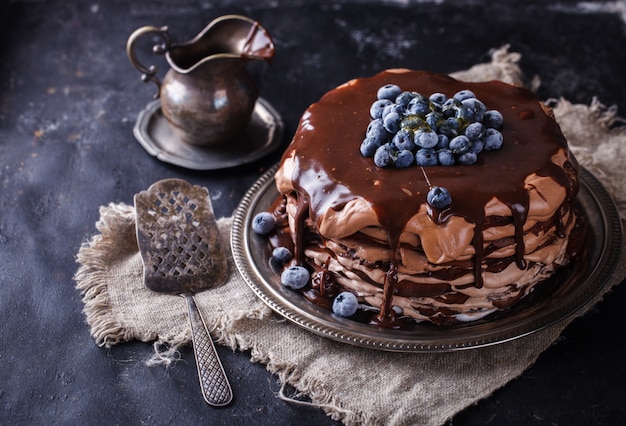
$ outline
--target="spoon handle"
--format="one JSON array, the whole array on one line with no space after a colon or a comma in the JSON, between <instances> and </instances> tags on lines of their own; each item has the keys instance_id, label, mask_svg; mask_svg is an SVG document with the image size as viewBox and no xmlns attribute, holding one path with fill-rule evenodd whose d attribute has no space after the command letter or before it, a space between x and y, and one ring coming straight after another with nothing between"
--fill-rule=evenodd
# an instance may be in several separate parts
<instances>
[{"instance_id":1,"label":"spoon handle","mask_svg":"<svg viewBox=\"0 0 626 426\"><path fill-rule=\"evenodd\" d=\"M198 308L192 295L187 294L185 297L187 301L195 357L202 393L205 400L209 405L216 406L224 406L229 404L232 400L233 396L231 387L217 353L213 342Z\"/></svg>"}]
</instances>

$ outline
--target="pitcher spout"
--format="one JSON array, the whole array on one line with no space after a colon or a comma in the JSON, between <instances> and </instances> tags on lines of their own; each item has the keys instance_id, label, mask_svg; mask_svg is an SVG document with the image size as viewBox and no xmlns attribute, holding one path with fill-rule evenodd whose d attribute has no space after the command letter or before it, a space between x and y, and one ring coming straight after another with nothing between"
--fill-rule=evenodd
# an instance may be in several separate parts
<instances>
[{"instance_id":1,"label":"pitcher spout","mask_svg":"<svg viewBox=\"0 0 626 426\"><path fill-rule=\"evenodd\" d=\"M242 47L242 55L247 58L254 59L264 60L269 63L270 63L274 56L275 50L273 41L266 29L261 26L258 22L254 22L254 24L250 26L250 31Z\"/></svg>"},{"instance_id":2,"label":"pitcher spout","mask_svg":"<svg viewBox=\"0 0 626 426\"><path fill-rule=\"evenodd\" d=\"M188 73L208 62L220 59L239 59L243 61L260 60L270 63L275 53L274 43L269 33L260 23L245 16L233 15L225 15L212 21L192 40L182 43L173 43L167 52L166 56L171 67L180 73Z\"/></svg>"}]
</instances>

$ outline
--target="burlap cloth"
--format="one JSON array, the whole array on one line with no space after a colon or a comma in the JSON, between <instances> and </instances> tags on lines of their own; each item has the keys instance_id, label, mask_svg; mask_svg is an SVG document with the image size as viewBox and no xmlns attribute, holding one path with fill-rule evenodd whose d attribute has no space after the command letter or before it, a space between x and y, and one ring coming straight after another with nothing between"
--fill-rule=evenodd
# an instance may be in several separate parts
<instances>
[{"instance_id":1,"label":"burlap cloth","mask_svg":"<svg viewBox=\"0 0 626 426\"><path fill-rule=\"evenodd\" d=\"M469 405L488 396L527 369L574 318L568 318L544 330L516 340L489 347L446 353L392 353L356 347L322 338L280 318L258 300L237 272L229 252L230 279L224 286L197 295L197 300L214 338L221 344L236 350L250 350L253 361L262 363L284 383L292 386L335 419L347 424L390 425L439 425ZM142 263L135 237L134 211L130 205L112 204L100 208L101 217L96 226L99 233L80 248L77 258L80 265L74 278L83 298L87 321L97 345L107 347L134 339L154 343L155 353L149 363L166 364L172 361L179 346L190 342L185 299L151 292L142 284ZM550 100L563 130L580 162L602 181L618 204L622 218L626 217L626 172L621 162L626 156L626 126L616 126L617 117L614 110L594 101L591 106L570 104L566 99ZM508 52L508 46L492 51L492 61L455 74L457 78L474 81L497 79L522 85L522 74L518 65L520 55ZM626 276L626 263L623 250L614 275L595 302ZM230 217L218 220L225 247L229 247ZM539 84L536 78L526 86Z\"/></svg>"}]
</instances>

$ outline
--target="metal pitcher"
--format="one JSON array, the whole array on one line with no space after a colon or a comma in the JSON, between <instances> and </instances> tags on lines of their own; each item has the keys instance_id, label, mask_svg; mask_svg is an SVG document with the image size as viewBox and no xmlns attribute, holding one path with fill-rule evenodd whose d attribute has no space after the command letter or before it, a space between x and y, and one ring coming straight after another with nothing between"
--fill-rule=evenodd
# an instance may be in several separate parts
<instances>
[{"instance_id":1,"label":"metal pitcher","mask_svg":"<svg viewBox=\"0 0 626 426\"><path fill-rule=\"evenodd\" d=\"M243 16L227 15L213 20L192 40L181 43L172 43L166 26L160 28L152 26L141 27L132 33L127 42L126 51L131 64L140 71L144 82L153 81L159 88L154 98L160 98L161 109L168 122L175 128L182 141L190 144L204 146L215 145L231 141L245 129L250 120L259 92L258 83L249 71L251 63L259 61L269 64L275 53L272 37L258 22ZM153 53L164 54L170 68L161 82L157 75L157 67L153 65L146 67L139 62L135 50L138 39L149 34L155 34L163 38L163 43L154 45Z\"/></svg>"}]
</instances>

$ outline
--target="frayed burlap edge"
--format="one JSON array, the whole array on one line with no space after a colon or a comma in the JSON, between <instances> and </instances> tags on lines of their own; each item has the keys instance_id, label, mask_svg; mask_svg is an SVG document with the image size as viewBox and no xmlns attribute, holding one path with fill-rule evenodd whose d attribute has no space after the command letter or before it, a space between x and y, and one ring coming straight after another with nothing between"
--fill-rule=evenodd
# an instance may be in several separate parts
<instances>
[{"instance_id":1,"label":"frayed burlap edge","mask_svg":"<svg viewBox=\"0 0 626 426\"><path fill-rule=\"evenodd\" d=\"M81 246L77 255L77 262L81 265L74 276L76 287L80 292L85 306L83 310L95 341L98 346L108 348L115 344L135 338L117 319L113 311L108 291L109 278L105 271L112 255L120 251L119 244L129 240L119 237L120 232L127 232L130 223L134 223L134 210L131 206L111 204L100 208L100 219L96 224L96 228L100 233L93 236L90 240Z\"/></svg>"},{"instance_id":2,"label":"frayed burlap edge","mask_svg":"<svg viewBox=\"0 0 626 426\"><path fill-rule=\"evenodd\" d=\"M237 321L244 319L254 319L249 316L241 316L237 318L232 316L222 319L214 330L216 338L216 342L235 351L249 351L251 361L265 366L266 370L276 377L277 381L280 385L280 389L275 392L276 397L291 404L322 409L332 420L339 421L346 425L353 426L367 424L377 424L372 420L376 417L369 414L350 410L344 407L322 381L305 374L304 370L296 364L286 361L272 351L264 349L252 339L240 333L229 331L229 327ZM287 320L277 316L265 306L257 312L264 319L268 314L274 324L287 323ZM289 394L288 386L296 390L293 394Z\"/></svg>"},{"instance_id":3,"label":"frayed burlap edge","mask_svg":"<svg viewBox=\"0 0 626 426\"><path fill-rule=\"evenodd\" d=\"M546 102L553 110L557 122L561 123L562 130L577 161L601 181L616 203L622 220L626 219L626 187L624 183L623 160L626 156L626 120L618 115L617 106L605 106L595 97L589 106L581 104L574 104L565 99L551 99ZM567 123L566 127L562 123Z\"/></svg>"},{"instance_id":4,"label":"frayed burlap edge","mask_svg":"<svg viewBox=\"0 0 626 426\"><path fill-rule=\"evenodd\" d=\"M306 375L298 365L285 361L270 351L266 351L262 349L250 339L238 334L218 333L217 342L226 346L233 350L250 351L251 361L265 366L266 370L276 377L278 382L281 386L275 395L280 399L291 404L321 409L332 419L350 426L354 425L371 424L372 416L344 408L330 390L319 380ZM288 385L296 390L295 394L288 394ZM276 321L284 322L284 319L276 319Z\"/></svg>"},{"instance_id":5,"label":"frayed burlap edge","mask_svg":"<svg viewBox=\"0 0 626 426\"><path fill-rule=\"evenodd\" d=\"M524 76L518 64L521 58L521 54L516 52L509 52L510 45L506 44L496 49L490 51L492 62L477 64L466 70L451 73L450 76L461 81L474 82L495 80L499 80L514 85L520 86L524 84ZM531 86L538 83L530 82Z\"/></svg>"}]
</instances>

